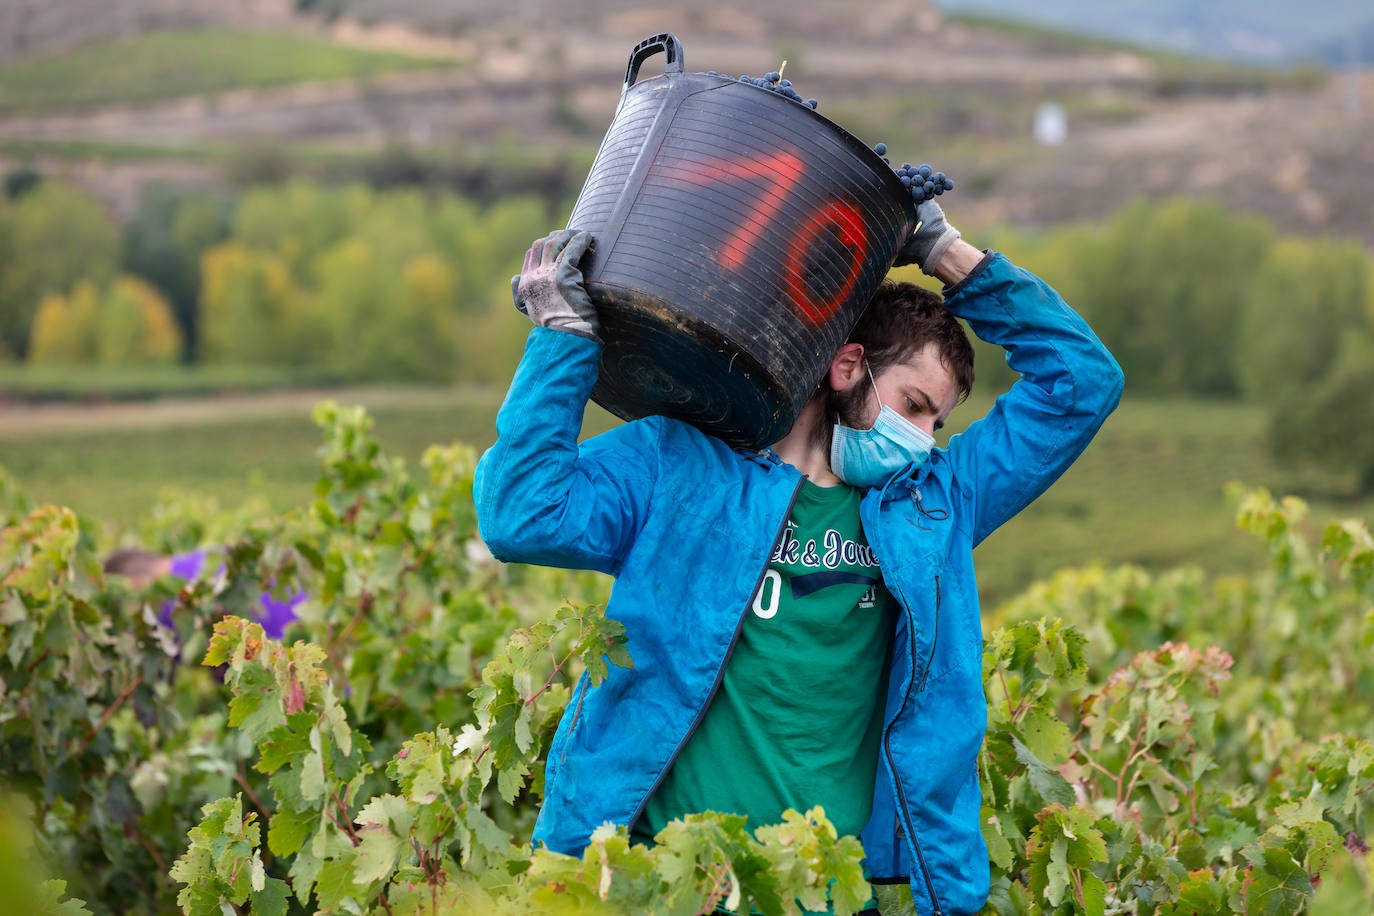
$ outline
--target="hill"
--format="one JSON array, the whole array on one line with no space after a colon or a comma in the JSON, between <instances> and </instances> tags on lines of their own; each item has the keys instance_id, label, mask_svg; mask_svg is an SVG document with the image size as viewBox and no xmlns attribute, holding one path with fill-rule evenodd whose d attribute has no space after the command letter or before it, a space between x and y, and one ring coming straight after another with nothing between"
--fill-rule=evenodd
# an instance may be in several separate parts
<instances>
[{"instance_id":1,"label":"hill","mask_svg":"<svg viewBox=\"0 0 1374 916\"><path fill-rule=\"evenodd\" d=\"M476 188L543 191L559 201L575 190L613 113L628 52L645 35L668 30L682 39L688 69L760 74L788 60L787 74L828 116L870 142L885 141L898 158L936 163L959 181L957 209L964 224L1003 222L1031 226L1105 216L1133 197L1178 194L1213 197L1235 207L1263 213L1294 231L1354 235L1373 245L1371 166L1374 161L1374 79L1367 73L1327 77L1313 70L1270 70L1201 61L1047 31L949 19L929 2L869 4L862 18L840 0L798 5L778 0L654 8L623 0L593 0L571 14L547 0L497 6L472 0L334 0L327 11L367 17L300 14L325 3L263 0L228 10L195 0L138 0L147 14L110 21L106 38L139 32L139 23L215 26L214 34L254 26L360 48L441 60L449 65L182 95L177 80L164 81L165 98L76 108L59 104L19 110L0 108L0 170L30 166L92 187L118 213L129 213L142 187L158 179L203 184L271 177L295 170L326 177L443 181ZM26 47L76 71L101 51L98 35L75 47L61 25L100 5L87 0L17 0L55 25L45 32L29 21ZM1031 137L1036 111L1050 101L1067 112L1067 137L1056 147L1039 146Z\"/></svg>"},{"instance_id":2,"label":"hill","mask_svg":"<svg viewBox=\"0 0 1374 916\"><path fill-rule=\"evenodd\" d=\"M1210 0L1205 4L1190 0L1121 0L1107 5L1095 0L1040 0L1032 5L1020 0L939 0L940 7L946 11L991 13L1018 20L1185 53L1252 62L1281 63L1314 58L1342 66L1353 56L1345 36L1374 27L1374 9L1348 0L1308 0L1298 12L1292 4L1268 0ZM1353 50L1366 64L1374 60L1374 47Z\"/></svg>"}]
</instances>

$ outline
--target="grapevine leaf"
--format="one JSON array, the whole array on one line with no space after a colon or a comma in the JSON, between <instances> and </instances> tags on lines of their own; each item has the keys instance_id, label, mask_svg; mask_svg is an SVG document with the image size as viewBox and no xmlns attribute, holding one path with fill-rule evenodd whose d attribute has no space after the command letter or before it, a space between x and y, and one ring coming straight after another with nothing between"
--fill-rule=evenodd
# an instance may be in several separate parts
<instances>
[{"instance_id":1,"label":"grapevine leaf","mask_svg":"<svg viewBox=\"0 0 1374 916\"><path fill-rule=\"evenodd\" d=\"M288 727L279 727L266 736L260 744L260 757L254 768L260 772L270 775L308 751L309 747L308 732L294 730Z\"/></svg>"},{"instance_id":2,"label":"grapevine leaf","mask_svg":"<svg viewBox=\"0 0 1374 916\"><path fill-rule=\"evenodd\" d=\"M343 708L331 702L323 711L323 719L342 755L348 757L352 755L353 739L353 733L348 723L346 714Z\"/></svg>"},{"instance_id":3,"label":"grapevine leaf","mask_svg":"<svg viewBox=\"0 0 1374 916\"><path fill-rule=\"evenodd\" d=\"M288 902L290 890L286 882L281 879L273 877L267 877L264 888L254 891L250 896L252 913L256 916L285 916L288 911Z\"/></svg>"},{"instance_id":4,"label":"grapevine leaf","mask_svg":"<svg viewBox=\"0 0 1374 916\"><path fill-rule=\"evenodd\" d=\"M364 827L373 826L389 827L399 834L404 835L408 833L413 819L413 811L404 798L390 794L384 794L374 798L363 807L355 819L356 824Z\"/></svg>"},{"instance_id":5,"label":"grapevine leaf","mask_svg":"<svg viewBox=\"0 0 1374 916\"><path fill-rule=\"evenodd\" d=\"M323 761L320 751L314 749L302 759L300 778L300 793L302 798L307 801L313 801L318 799L323 795L326 776Z\"/></svg>"},{"instance_id":6,"label":"grapevine leaf","mask_svg":"<svg viewBox=\"0 0 1374 916\"><path fill-rule=\"evenodd\" d=\"M320 869L315 889L320 911L337 911L350 904L356 911L357 899L354 895L358 892L353 880L355 866L353 848L349 847L343 857L326 860Z\"/></svg>"},{"instance_id":7,"label":"grapevine leaf","mask_svg":"<svg viewBox=\"0 0 1374 916\"><path fill-rule=\"evenodd\" d=\"M999 868L1005 871L1011 869L1014 859L1014 855L1011 844L1002 831L1000 822L996 812L985 806L981 811L982 823L982 833L987 846L990 861Z\"/></svg>"},{"instance_id":8,"label":"grapevine leaf","mask_svg":"<svg viewBox=\"0 0 1374 916\"><path fill-rule=\"evenodd\" d=\"M41 916L93 916L83 900L75 899L60 900L66 893L67 882L59 879L51 879L42 882L37 889L41 900L35 902L39 904Z\"/></svg>"},{"instance_id":9,"label":"grapevine leaf","mask_svg":"<svg viewBox=\"0 0 1374 916\"><path fill-rule=\"evenodd\" d=\"M300 902L306 903L323 867L322 848L325 835L325 829L322 825L314 836L311 844L302 848L296 856L287 874L291 879L292 890Z\"/></svg>"},{"instance_id":10,"label":"grapevine leaf","mask_svg":"<svg viewBox=\"0 0 1374 916\"><path fill-rule=\"evenodd\" d=\"M1060 762L1066 760L1072 744L1073 736L1069 726L1057 717L1052 709L1037 706L1028 710L1020 721L1018 731L1025 746L1038 760Z\"/></svg>"},{"instance_id":11,"label":"grapevine leaf","mask_svg":"<svg viewBox=\"0 0 1374 916\"><path fill-rule=\"evenodd\" d=\"M1062 835L1052 841L1049 859L1045 870L1046 884L1044 895L1047 902L1056 907L1064 902L1071 880L1071 876L1068 863L1068 840Z\"/></svg>"},{"instance_id":12,"label":"grapevine leaf","mask_svg":"<svg viewBox=\"0 0 1374 916\"><path fill-rule=\"evenodd\" d=\"M446 791L445 755L451 755L449 742L440 740L435 733L421 733L404 743L400 751L388 764L387 771L411 802L422 805L432 803Z\"/></svg>"},{"instance_id":13,"label":"grapevine leaf","mask_svg":"<svg viewBox=\"0 0 1374 916\"><path fill-rule=\"evenodd\" d=\"M453 753L455 757L462 755L481 748L487 738L484 731L469 723L465 723L462 727L458 736L454 739L453 748Z\"/></svg>"},{"instance_id":14,"label":"grapevine leaf","mask_svg":"<svg viewBox=\"0 0 1374 916\"><path fill-rule=\"evenodd\" d=\"M318 811L311 810L299 811L279 807L269 821L267 840L269 850L275 855L281 857L292 855L299 851L305 840L318 825L320 816Z\"/></svg>"},{"instance_id":15,"label":"grapevine leaf","mask_svg":"<svg viewBox=\"0 0 1374 916\"><path fill-rule=\"evenodd\" d=\"M250 664L245 666L237 685L237 692L230 703L229 725L239 727L255 742L261 741L275 729L285 724L285 716L282 706L279 687L273 672L259 665Z\"/></svg>"},{"instance_id":16,"label":"grapevine leaf","mask_svg":"<svg viewBox=\"0 0 1374 916\"><path fill-rule=\"evenodd\" d=\"M369 884L375 881L383 881L393 872L404 845L403 838L393 833L389 827L374 824L363 827L359 832L361 842L357 849L353 882L357 884Z\"/></svg>"},{"instance_id":17,"label":"grapevine leaf","mask_svg":"<svg viewBox=\"0 0 1374 916\"><path fill-rule=\"evenodd\" d=\"M498 789L503 800L508 804L512 803L520 792L530 771L522 762L517 762L501 768L497 774Z\"/></svg>"},{"instance_id":18,"label":"grapevine leaf","mask_svg":"<svg viewBox=\"0 0 1374 916\"><path fill-rule=\"evenodd\" d=\"M1055 804L1070 806L1075 802L1072 788L1060 774L1046 765L1024 744L1018 739L1012 738L1018 760L1026 767L1026 775L1032 787L1047 804Z\"/></svg>"}]
</instances>

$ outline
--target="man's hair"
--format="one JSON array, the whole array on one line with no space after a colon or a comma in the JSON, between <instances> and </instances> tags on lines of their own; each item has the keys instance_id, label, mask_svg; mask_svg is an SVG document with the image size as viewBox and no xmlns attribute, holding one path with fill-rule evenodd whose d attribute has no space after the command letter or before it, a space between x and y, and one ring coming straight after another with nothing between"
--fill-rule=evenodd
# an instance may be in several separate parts
<instances>
[{"instance_id":1,"label":"man's hair","mask_svg":"<svg viewBox=\"0 0 1374 916\"><path fill-rule=\"evenodd\" d=\"M959 401L963 401L971 391L974 379L974 351L963 326L946 308L941 297L932 291L912 283L884 280L849 336L849 342L862 344L870 370L876 376L891 365L904 361L933 342L945 367L951 372L960 392Z\"/></svg>"},{"instance_id":2,"label":"man's hair","mask_svg":"<svg viewBox=\"0 0 1374 916\"><path fill-rule=\"evenodd\" d=\"M133 578L149 578L158 575L160 564L167 559L166 555L146 548L133 547L116 549L106 556L102 564L104 573Z\"/></svg>"}]
</instances>

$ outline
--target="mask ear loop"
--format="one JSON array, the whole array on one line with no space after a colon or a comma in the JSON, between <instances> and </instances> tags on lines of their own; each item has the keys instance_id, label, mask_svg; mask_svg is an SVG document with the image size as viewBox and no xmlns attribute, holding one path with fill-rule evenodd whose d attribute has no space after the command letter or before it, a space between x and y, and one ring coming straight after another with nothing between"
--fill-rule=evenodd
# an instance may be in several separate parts
<instances>
[{"instance_id":1,"label":"mask ear loop","mask_svg":"<svg viewBox=\"0 0 1374 916\"><path fill-rule=\"evenodd\" d=\"M873 388L875 398L879 404L880 412L885 406L878 391L876 384L876 380L871 370L871 365L866 357L864 357L865 368Z\"/></svg>"},{"instance_id":2,"label":"mask ear loop","mask_svg":"<svg viewBox=\"0 0 1374 916\"><path fill-rule=\"evenodd\" d=\"M885 406L882 401L877 389L876 381L871 370L871 366L866 357L863 358L866 372L870 380L873 390L875 398L878 402L880 410ZM837 413L835 417L835 423L837 426L840 422L840 418Z\"/></svg>"}]
</instances>

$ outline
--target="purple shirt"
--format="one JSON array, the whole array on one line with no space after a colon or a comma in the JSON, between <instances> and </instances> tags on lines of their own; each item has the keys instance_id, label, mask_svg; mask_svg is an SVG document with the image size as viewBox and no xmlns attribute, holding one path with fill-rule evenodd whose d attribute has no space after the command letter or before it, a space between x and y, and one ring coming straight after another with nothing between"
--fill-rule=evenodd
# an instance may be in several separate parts
<instances>
[{"instance_id":1,"label":"purple shirt","mask_svg":"<svg viewBox=\"0 0 1374 916\"><path fill-rule=\"evenodd\" d=\"M296 619L296 608L306 597L305 591L297 591L285 600L275 599L268 590L259 597L259 611L255 616L269 638L281 639L287 626ZM205 567L209 552L203 549L172 555L169 568L169 575L186 582L199 577ZM159 620L166 626L171 627L172 603L163 605Z\"/></svg>"}]
</instances>

